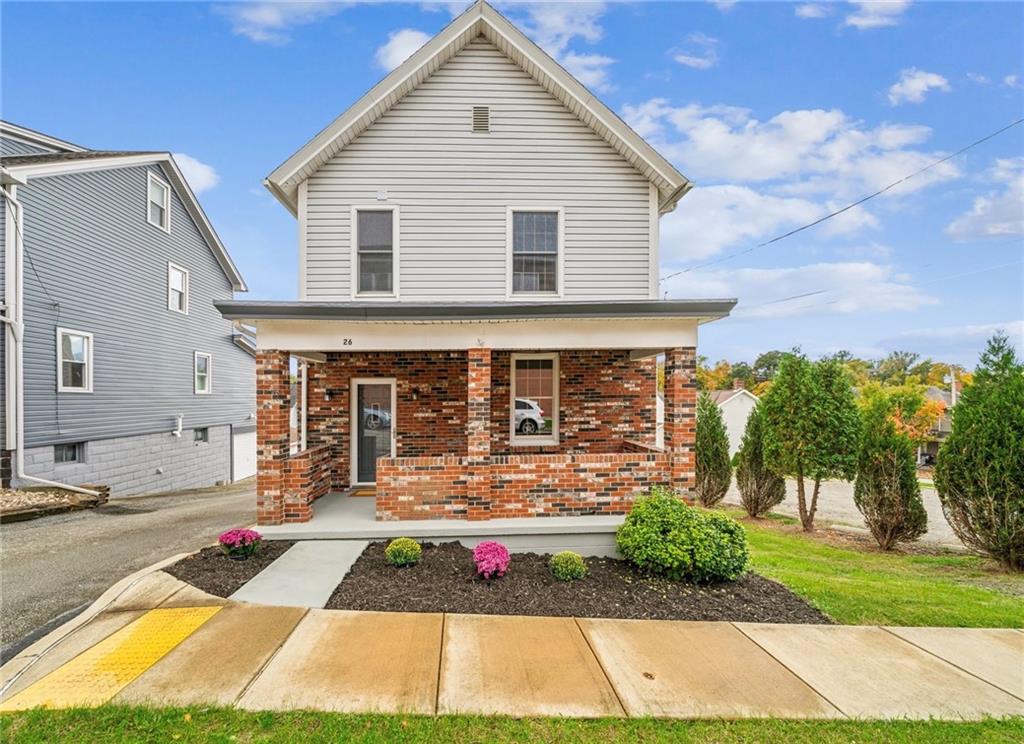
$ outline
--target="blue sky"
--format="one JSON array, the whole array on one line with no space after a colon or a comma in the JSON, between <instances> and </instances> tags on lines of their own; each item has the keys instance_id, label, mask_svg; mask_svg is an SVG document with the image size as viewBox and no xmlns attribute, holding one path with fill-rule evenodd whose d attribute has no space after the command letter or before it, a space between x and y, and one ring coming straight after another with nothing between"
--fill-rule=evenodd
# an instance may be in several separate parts
<instances>
[{"instance_id":1,"label":"blue sky","mask_svg":"<svg viewBox=\"0 0 1024 744\"><path fill-rule=\"evenodd\" d=\"M989 332L1003 326L1021 347L1024 334L1024 125L1016 128L844 216L784 241L734 258L728 256L819 217L1024 116L1024 3L913 3L897 0L885 3L624 2L495 4L587 84L699 185L662 224L662 274L692 269L664 281L667 296L737 296L742 301L733 318L703 327L700 351L713 359L751 360L761 351L798 345L815 355L843 348L870 357L898 348L972 365ZM249 298L295 298L297 224L261 187L262 178L369 88L392 66L447 23L465 3L3 3L0 103L3 118L94 148L171 150L178 156L212 220L250 284Z\"/></svg>"}]
</instances>

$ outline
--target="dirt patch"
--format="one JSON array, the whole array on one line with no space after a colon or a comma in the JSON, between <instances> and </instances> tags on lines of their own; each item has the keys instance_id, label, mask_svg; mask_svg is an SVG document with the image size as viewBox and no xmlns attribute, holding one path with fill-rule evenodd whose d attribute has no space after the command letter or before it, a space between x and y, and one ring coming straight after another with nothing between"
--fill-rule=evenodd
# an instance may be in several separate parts
<instances>
[{"instance_id":1,"label":"dirt patch","mask_svg":"<svg viewBox=\"0 0 1024 744\"><path fill-rule=\"evenodd\" d=\"M293 545L294 541L275 541L263 541L258 552L246 560L233 560L223 553L219 546L206 547L201 551L163 569L167 573L210 594L221 597L228 597L268 566Z\"/></svg>"},{"instance_id":2,"label":"dirt patch","mask_svg":"<svg viewBox=\"0 0 1024 744\"><path fill-rule=\"evenodd\" d=\"M704 586L641 576L626 562L607 558L586 558L590 576L580 581L564 583L552 578L547 566L549 556L530 553L515 553L506 576L489 582L476 577L471 551L457 543L424 544L422 560L415 566L401 569L390 566L384 559L384 541L370 544L329 599L326 608L371 611L445 612L479 614L689 620L739 621L789 623L832 623L830 619L780 584L750 572L735 582Z\"/></svg>"},{"instance_id":3,"label":"dirt patch","mask_svg":"<svg viewBox=\"0 0 1024 744\"><path fill-rule=\"evenodd\" d=\"M0 489L0 521L13 522L76 510L96 507L105 503L109 495L108 489L101 490L98 496L80 493L63 489L39 488L29 488L25 489ZM100 488L88 486L88 488Z\"/></svg>"}]
</instances>

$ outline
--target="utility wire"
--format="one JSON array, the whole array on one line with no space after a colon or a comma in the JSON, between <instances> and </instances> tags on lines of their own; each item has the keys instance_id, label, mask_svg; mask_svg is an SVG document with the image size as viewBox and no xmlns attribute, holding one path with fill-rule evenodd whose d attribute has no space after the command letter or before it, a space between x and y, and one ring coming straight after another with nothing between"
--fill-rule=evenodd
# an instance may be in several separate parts
<instances>
[{"instance_id":1,"label":"utility wire","mask_svg":"<svg viewBox=\"0 0 1024 744\"><path fill-rule=\"evenodd\" d=\"M950 160L1024 122L1024 117L1013 122L981 138L949 155L937 160L918 170L897 180L882 188L816 220L760 243L728 255L671 273L660 279L661 282L692 271L718 264L749 253L757 249L770 245L808 229L850 210Z\"/></svg>"}]
</instances>

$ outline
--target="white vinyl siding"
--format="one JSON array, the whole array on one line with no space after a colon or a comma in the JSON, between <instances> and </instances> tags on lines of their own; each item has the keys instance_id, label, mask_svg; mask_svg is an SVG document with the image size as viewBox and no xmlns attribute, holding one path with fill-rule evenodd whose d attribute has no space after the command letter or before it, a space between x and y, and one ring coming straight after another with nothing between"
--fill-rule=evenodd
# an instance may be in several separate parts
<instances>
[{"instance_id":1,"label":"white vinyl siding","mask_svg":"<svg viewBox=\"0 0 1024 744\"><path fill-rule=\"evenodd\" d=\"M491 44L473 42L308 179L301 223L304 227L305 298L312 300L345 300L354 296L353 206L372 204L401 206L401 247L395 292L404 301L485 301L508 296L507 215L509 208L561 209L563 217L562 296L567 299L644 299L652 297L650 182L558 101ZM474 106L489 106L489 133L473 132L473 112Z\"/></svg>"}]
</instances>

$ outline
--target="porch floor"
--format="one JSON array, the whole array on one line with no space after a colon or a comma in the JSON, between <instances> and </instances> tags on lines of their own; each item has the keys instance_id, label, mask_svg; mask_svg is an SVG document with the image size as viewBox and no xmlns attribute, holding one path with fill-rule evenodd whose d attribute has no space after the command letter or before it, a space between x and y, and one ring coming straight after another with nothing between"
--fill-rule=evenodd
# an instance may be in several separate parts
<instances>
[{"instance_id":1,"label":"porch floor","mask_svg":"<svg viewBox=\"0 0 1024 744\"><path fill-rule=\"evenodd\" d=\"M266 540L381 540L401 536L410 537L427 542L458 541L470 548L487 539L501 539L512 552L550 552L567 549L591 556L615 556L615 532L624 519L624 515L504 518L481 521L432 519L428 520L376 521L375 516L375 498L353 497L345 493L333 492L313 502L313 518L308 522L258 527Z\"/></svg>"}]
</instances>

